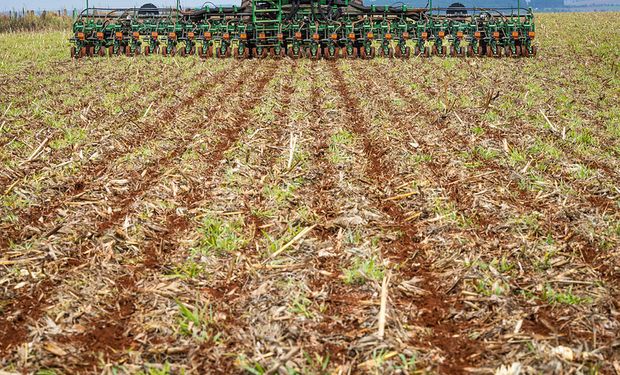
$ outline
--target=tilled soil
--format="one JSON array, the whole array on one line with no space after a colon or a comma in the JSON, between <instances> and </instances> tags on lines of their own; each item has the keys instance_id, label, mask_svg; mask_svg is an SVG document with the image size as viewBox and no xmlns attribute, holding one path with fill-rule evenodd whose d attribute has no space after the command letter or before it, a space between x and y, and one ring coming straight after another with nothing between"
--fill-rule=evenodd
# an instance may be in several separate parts
<instances>
[{"instance_id":1,"label":"tilled soil","mask_svg":"<svg viewBox=\"0 0 620 375\"><path fill-rule=\"evenodd\" d=\"M620 38L614 33L598 49L571 43L571 29L584 21L577 15L541 15L539 56L534 59L431 59L351 61L163 59L159 57L98 59L59 63L52 58L35 62L19 79L3 74L0 103L1 187L0 228L0 370L22 373L385 373L620 373L619 309L620 243L620 80L618 73ZM596 13L588 21L617 31L619 16Z\"/></svg>"}]
</instances>

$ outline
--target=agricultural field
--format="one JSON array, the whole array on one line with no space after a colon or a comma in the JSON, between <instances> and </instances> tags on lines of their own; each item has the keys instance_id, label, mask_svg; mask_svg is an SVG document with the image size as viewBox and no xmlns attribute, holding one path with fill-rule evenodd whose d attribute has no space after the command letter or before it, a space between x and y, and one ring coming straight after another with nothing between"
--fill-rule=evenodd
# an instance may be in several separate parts
<instances>
[{"instance_id":1,"label":"agricultural field","mask_svg":"<svg viewBox=\"0 0 620 375\"><path fill-rule=\"evenodd\" d=\"M531 59L430 58L320 61L211 59L150 57L70 60L67 32L0 34L0 370L9 373L65 374L84 373L124 374L235 373L267 374L428 373L451 374L583 373L620 374L620 14L538 14L538 57Z\"/></svg>"}]
</instances>

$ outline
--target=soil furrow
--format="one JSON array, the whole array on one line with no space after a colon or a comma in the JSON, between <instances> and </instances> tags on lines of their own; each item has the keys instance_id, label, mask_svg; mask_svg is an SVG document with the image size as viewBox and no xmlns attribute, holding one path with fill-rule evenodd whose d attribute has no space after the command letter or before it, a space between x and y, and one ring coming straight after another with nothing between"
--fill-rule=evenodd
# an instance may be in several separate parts
<instances>
[{"instance_id":1,"label":"soil furrow","mask_svg":"<svg viewBox=\"0 0 620 375\"><path fill-rule=\"evenodd\" d=\"M577 240L583 245L583 261L593 266L603 278L613 283L620 275L614 275L613 267L606 264L605 252L597 252L597 244L582 233L571 223L575 218L567 215L558 215L557 208L553 201L539 199L540 194L519 188L518 196L510 195L502 195L502 201L509 203L520 210L541 212L549 219L544 222L545 229L550 233L559 234L562 238ZM416 110L427 118L433 126L437 126L446 133L442 144L451 145L456 141L456 145L452 147L453 152L458 152L474 149L472 142L455 129L449 125L445 114L431 111L405 92L403 85L396 85L395 79L388 79L389 86L404 99L410 103L410 111ZM555 174L547 174L551 180L560 181L568 181L582 187L582 194L572 195L570 200L578 202L580 211L586 213L595 208L599 214L607 212L613 216L620 213L620 208L612 203L612 200L599 197L590 193L591 187L572 178L564 172L560 171ZM511 167L491 159L483 158L476 158L481 165L475 172L492 173L504 186L519 185L519 176ZM473 205L471 198L464 194L467 179L462 177L460 182L450 178L440 183L442 188L449 192L454 201L464 213ZM478 218L480 224L486 226L490 223L501 223L503 213L497 211ZM512 144L518 144L520 140L511 133L501 133L496 130L488 130L492 135L491 140L509 139ZM436 163L429 163L433 172L437 178L450 175L439 170L440 166ZM499 233L484 231L477 234L492 241ZM488 186L499 186L498 180L488 180ZM415 139L408 138L409 142L421 142L422 136ZM576 228L569 233L565 233L565 228Z\"/></svg>"},{"instance_id":2,"label":"soil furrow","mask_svg":"<svg viewBox=\"0 0 620 375\"><path fill-rule=\"evenodd\" d=\"M134 182L133 189L122 195L113 197L109 202L110 207L120 207L107 218L97 218L99 222L95 226L94 242L109 229L123 219L132 207L133 203L151 186L158 182L165 172L166 166L171 165L186 148L183 139L180 139L175 148L155 161L138 177L138 181ZM27 332L27 327L23 325L18 335L11 330L13 315L21 316L22 312L21 307L22 296L31 294L40 296L39 303L31 308L32 311L41 311L44 307L46 300L45 296L53 292L57 285L54 282L51 288L49 283L35 285L32 291L23 291L10 299L6 306L5 313L0 319L0 340L8 343L13 347L24 340ZM66 263L65 266L75 267L86 262L89 259L75 258L71 261ZM204 88L201 95L196 95L186 101L188 105L200 99L207 92ZM83 255L88 248L88 244L82 244L76 252ZM239 86L247 79L240 70L241 77L237 79L235 85ZM250 70L249 65L245 69ZM234 90L227 92L232 94ZM12 337L7 336L12 333Z\"/></svg>"},{"instance_id":3,"label":"soil furrow","mask_svg":"<svg viewBox=\"0 0 620 375\"><path fill-rule=\"evenodd\" d=\"M445 293L441 286L440 277L432 271L432 262L428 259L422 259L419 267L415 270L414 275L423 278L422 287L429 292L422 295L419 299L418 304L425 307L419 323L433 330L433 335L430 339L430 345L439 347L450 361L439 364L439 371L443 373L455 373L462 372L464 368L472 365L468 357L474 353L473 343L461 333L465 330L460 327L460 323L452 319L450 310L455 307L450 296ZM384 162L380 156L387 154L387 150L376 143L369 132L358 101L351 93L345 79L337 65L332 65L331 70L338 91L345 105L351 121L350 129L362 139L364 152L369 162L367 173L369 179L380 188L382 184L389 184L391 179L396 173L392 164ZM393 252L406 259L415 253L419 246L416 242L418 232L415 226L404 224L406 216L398 206L390 201L384 201L379 208L392 219L396 228L404 234L393 243Z\"/></svg>"},{"instance_id":4,"label":"soil furrow","mask_svg":"<svg viewBox=\"0 0 620 375\"><path fill-rule=\"evenodd\" d=\"M66 182L67 188L63 194L57 194L43 205L32 207L24 212L13 212L17 217L16 224L5 229L6 236L0 239L0 249L6 249L10 241L14 242L26 240L22 233L25 228L45 225L47 221L55 217L51 215L56 211L66 202L71 200L76 196L80 196L83 192L91 190L96 185L98 177L107 173L111 165L140 146L163 137L166 133L162 131L154 131L158 123L173 124L174 117L192 106L194 102L202 97L212 88L220 84L222 79L229 73L223 70L211 77L207 86L202 88L195 94L172 106L164 109L160 118L154 118L149 125L144 126L129 139L124 149L116 149L95 161L86 165L81 169L79 174L72 177L71 181ZM158 162L154 162L152 167L156 166Z\"/></svg>"},{"instance_id":5,"label":"soil furrow","mask_svg":"<svg viewBox=\"0 0 620 375\"><path fill-rule=\"evenodd\" d=\"M155 254L165 252L169 256L176 251L178 237L183 235L192 223L191 219L173 212L166 215L162 220L167 226L154 237L145 241L144 250L144 264L125 275L112 282L119 288L120 296L113 297L121 302L116 303L117 308L105 311L95 319L87 319L86 324L91 328L82 333L60 337L58 341L67 344L80 343L80 350L86 350L91 356L85 355L86 361L78 365L72 370L82 370L91 369L97 366L97 358L94 353L103 353L106 358L113 359L123 355L123 349L140 345L131 338L131 332L127 330L132 316L135 311L135 294L140 292L135 283L145 277L149 269L157 269L162 259L153 259ZM210 173L215 174L224 155L237 141L244 130L251 124L250 119L251 109L261 100L258 95L249 100L243 102L241 108L226 110L230 111L240 111L239 115L235 117L233 126L218 130L214 138L218 140L208 154L204 156L205 164L200 167ZM197 203L204 201L209 194L209 184L196 184L194 188L185 192L176 198L181 206L191 211ZM251 85L261 91L265 86L274 77L275 65L259 74L254 82L242 78L227 88L229 92L240 92L242 85ZM196 133L204 126L190 126ZM200 176L205 179L210 179L209 175Z\"/></svg>"}]
</instances>

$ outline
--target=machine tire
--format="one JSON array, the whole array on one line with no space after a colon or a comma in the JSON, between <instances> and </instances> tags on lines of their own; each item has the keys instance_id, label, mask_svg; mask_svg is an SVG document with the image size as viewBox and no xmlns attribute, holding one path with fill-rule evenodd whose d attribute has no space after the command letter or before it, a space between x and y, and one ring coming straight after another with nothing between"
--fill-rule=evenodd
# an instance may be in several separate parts
<instances>
[{"instance_id":1,"label":"machine tire","mask_svg":"<svg viewBox=\"0 0 620 375\"><path fill-rule=\"evenodd\" d=\"M348 51L347 52L345 48L345 57L349 59L354 59L358 57L358 49L357 47L353 47L352 50L352 52L349 56Z\"/></svg>"},{"instance_id":2,"label":"machine tire","mask_svg":"<svg viewBox=\"0 0 620 375\"><path fill-rule=\"evenodd\" d=\"M221 49L222 48L218 48L216 51L216 57L219 58L225 58L230 57L230 47L226 47L226 49L222 54Z\"/></svg>"},{"instance_id":3,"label":"machine tire","mask_svg":"<svg viewBox=\"0 0 620 375\"><path fill-rule=\"evenodd\" d=\"M279 53L276 53L274 48L273 46L270 50L270 52L271 56L277 59L280 59L285 57L285 51L284 47L280 47Z\"/></svg>"},{"instance_id":4,"label":"machine tire","mask_svg":"<svg viewBox=\"0 0 620 375\"><path fill-rule=\"evenodd\" d=\"M306 56L311 59L314 60L321 60L322 50L319 45L319 47L317 47L316 54L314 55L313 56L310 48L309 47L306 53Z\"/></svg>"},{"instance_id":5,"label":"machine tire","mask_svg":"<svg viewBox=\"0 0 620 375\"><path fill-rule=\"evenodd\" d=\"M253 47L252 50L252 56L259 59L264 59L267 55L267 49L263 48L262 47L261 52L259 56L258 51L256 47Z\"/></svg>"},{"instance_id":6,"label":"machine tire","mask_svg":"<svg viewBox=\"0 0 620 375\"><path fill-rule=\"evenodd\" d=\"M292 46L290 47L288 47L288 56L292 59L300 59L304 57L304 52L302 48L300 46L296 55Z\"/></svg>"}]
</instances>

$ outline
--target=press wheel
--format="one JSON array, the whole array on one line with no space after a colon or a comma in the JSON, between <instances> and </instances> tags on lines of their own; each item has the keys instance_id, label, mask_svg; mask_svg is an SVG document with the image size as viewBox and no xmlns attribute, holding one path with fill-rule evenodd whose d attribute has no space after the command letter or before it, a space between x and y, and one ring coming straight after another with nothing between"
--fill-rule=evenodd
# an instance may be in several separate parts
<instances>
[{"instance_id":1,"label":"press wheel","mask_svg":"<svg viewBox=\"0 0 620 375\"><path fill-rule=\"evenodd\" d=\"M351 54L349 54L348 50L345 49L345 52L346 58L350 59L354 59L358 57L358 49L357 47L353 47L351 51Z\"/></svg>"},{"instance_id":2,"label":"press wheel","mask_svg":"<svg viewBox=\"0 0 620 375\"><path fill-rule=\"evenodd\" d=\"M387 51L387 55L385 52L385 49L383 48L380 49L380 56L386 58L393 58L394 54L394 52L392 48L390 46Z\"/></svg>"},{"instance_id":3,"label":"press wheel","mask_svg":"<svg viewBox=\"0 0 620 375\"><path fill-rule=\"evenodd\" d=\"M334 47L334 51L333 55L331 54L330 53L330 49L329 47L325 47L323 53L324 57L331 60L335 59L339 57L339 51L338 47Z\"/></svg>"},{"instance_id":4,"label":"press wheel","mask_svg":"<svg viewBox=\"0 0 620 375\"><path fill-rule=\"evenodd\" d=\"M312 55L311 48L308 48L307 52L307 56L311 59L313 60L317 60L321 59L321 48L319 47L317 47L316 52L313 56L313 53Z\"/></svg>"},{"instance_id":5,"label":"press wheel","mask_svg":"<svg viewBox=\"0 0 620 375\"><path fill-rule=\"evenodd\" d=\"M303 51L301 47L299 47L296 53L294 49L292 46L288 48L288 56L293 59L300 59L304 57L304 55Z\"/></svg>"}]
</instances>

